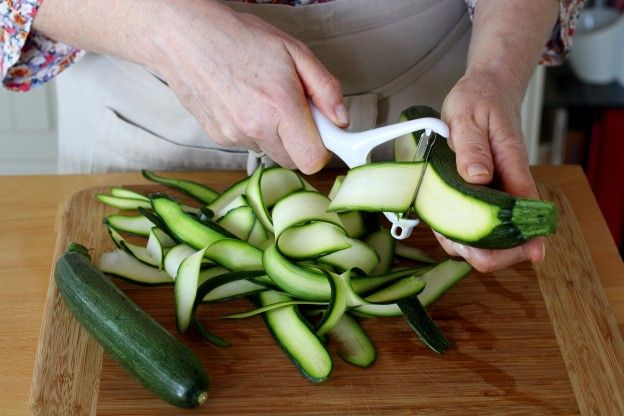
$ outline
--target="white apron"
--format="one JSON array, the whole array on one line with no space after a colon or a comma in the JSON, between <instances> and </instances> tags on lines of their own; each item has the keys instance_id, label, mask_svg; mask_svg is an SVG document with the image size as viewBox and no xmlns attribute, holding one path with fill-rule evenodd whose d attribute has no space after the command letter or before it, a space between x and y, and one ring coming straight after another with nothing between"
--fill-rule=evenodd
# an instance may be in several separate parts
<instances>
[{"instance_id":1,"label":"white apron","mask_svg":"<svg viewBox=\"0 0 624 416\"><path fill-rule=\"evenodd\" d=\"M470 20L463 0L337 0L327 3L298 7L267 4L225 3L235 10L254 14L306 43L323 63L341 81L351 119L350 130L357 131L398 120L399 112L410 105L427 105L439 109L445 96L464 72L470 34ZM126 171L143 169L168 170L244 169L247 164L247 150L219 146L208 138L192 115L182 106L168 86L144 67L104 55L88 54L57 78L59 118L59 173ZM388 157L390 153L388 146L375 152L378 157Z\"/></svg>"}]
</instances>

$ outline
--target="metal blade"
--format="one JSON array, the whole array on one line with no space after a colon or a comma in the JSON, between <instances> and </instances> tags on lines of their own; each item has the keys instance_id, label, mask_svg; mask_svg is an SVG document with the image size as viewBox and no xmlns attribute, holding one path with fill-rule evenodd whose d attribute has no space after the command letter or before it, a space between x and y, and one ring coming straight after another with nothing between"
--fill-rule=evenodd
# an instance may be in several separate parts
<instances>
[{"instance_id":1,"label":"metal blade","mask_svg":"<svg viewBox=\"0 0 624 416\"><path fill-rule=\"evenodd\" d=\"M406 216L410 214L413 210L413 207L420 189L425 172L428 165L428 160L431 149L436 141L437 135L436 133L429 131L425 131L421 136L418 146L415 158L415 161L423 161L423 165L411 203Z\"/></svg>"},{"instance_id":2,"label":"metal blade","mask_svg":"<svg viewBox=\"0 0 624 416\"><path fill-rule=\"evenodd\" d=\"M419 161L423 160L426 156L426 154L431 136L432 136L432 132L430 131L427 131L423 132L419 141L416 154L414 158L414 161Z\"/></svg>"}]
</instances>

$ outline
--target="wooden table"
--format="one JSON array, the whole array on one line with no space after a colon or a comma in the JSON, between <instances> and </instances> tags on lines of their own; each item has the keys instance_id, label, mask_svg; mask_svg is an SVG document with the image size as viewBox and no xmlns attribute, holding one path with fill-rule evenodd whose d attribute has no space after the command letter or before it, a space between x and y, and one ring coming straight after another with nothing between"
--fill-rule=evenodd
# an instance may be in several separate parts
<instances>
[{"instance_id":1,"label":"wooden table","mask_svg":"<svg viewBox=\"0 0 624 416\"><path fill-rule=\"evenodd\" d=\"M98 185L117 185L146 183L138 173L117 174L56 176L24 176L0 177L0 271L0 327L3 331L0 337L0 407L3 415L26 415L34 361L54 248L57 213L65 201L78 190ZM624 267L613 241L581 169L574 166L541 166L532 169L536 178L556 186L563 191L571 203L619 326L621 332L624 328ZM177 176L198 180L217 173L224 183L230 183L244 176L242 172L181 173Z\"/></svg>"}]
</instances>

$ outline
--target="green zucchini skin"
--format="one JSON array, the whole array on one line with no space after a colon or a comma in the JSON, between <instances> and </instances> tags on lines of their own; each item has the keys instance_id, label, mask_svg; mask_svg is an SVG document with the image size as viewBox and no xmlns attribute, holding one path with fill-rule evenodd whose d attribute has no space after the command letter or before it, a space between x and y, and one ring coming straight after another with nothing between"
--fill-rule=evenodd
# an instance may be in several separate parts
<instances>
[{"instance_id":1,"label":"green zucchini skin","mask_svg":"<svg viewBox=\"0 0 624 416\"><path fill-rule=\"evenodd\" d=\"M208 204L214 201L219 195L219 193L209 187L194 181L170 178L160 176L149 170L142 170L142 174L147 180L170 187L171 188L187 195L199 202L204 204Z\"/></svg>"},{"instance_id":2,"label":"green zucchini skin","mask_svg":"<svg viewBox=\"0 0 624 416\"><path fill-rule=\"evenodd\" d=\"M399 300L397 304L411 328L413 329L424 344L437 353L442 354L449 348L450 342L431 318L417 296L412 296L405 299Z\"/></svg>"},{"instance_id":3,"label":"green zucchini skin","mask_svg":"<svg viewBox=\"0 0 624 416\"><path fill-rule=\"evenodd\" d=\"M156 193L150 196L152 205L154 212L158 219L158 226L171 236L177 241L184 243L199 250L219 240L227 238L238 238L210 220L203 220L184 211L181 206L177 201L165 194L160 193Z\"/></svg>"},{"instance_id":4,"label":"green zucchini skin","mask_svg":"<svg viewBox=\"0 0 624 416\"><path fill-rule=\"evenodd\" d=\"M208 381L204 368L195 354L134 303L91 263L87 249L73 242L66 253L57 261L54 273L56 282L62 297L69 309L80 323L125 370L135 377L148 389L167 402L178 407L189 408L197 407L206 401L208 394Z\"/></svg>"},{"instance_id":5,"label":"green zucchini skin","mask_svg":"<svg viewBox=\"0 0 624 416\"><path fill-rule=\"evenodd\" d=\"M431 148L428 161L430 166L445 183L459 192L499 208L498 215L499 224L487 235L475 241L463 241L457 238L449 238L475 247L493 249L502 249L514 247L522 244L531 238L548 235L554 233L557 227L557 213L555 205L546 201L526 199L484 186L467 183L457 172L455 154L450 148L444 138L439 136ZM438 112L429 107L423 106L412 106L402 112L402 118L409 120L425 117L441 117ZM414 137L418 142L422 131L413 133Z\"/></svg>"}]
</instances>

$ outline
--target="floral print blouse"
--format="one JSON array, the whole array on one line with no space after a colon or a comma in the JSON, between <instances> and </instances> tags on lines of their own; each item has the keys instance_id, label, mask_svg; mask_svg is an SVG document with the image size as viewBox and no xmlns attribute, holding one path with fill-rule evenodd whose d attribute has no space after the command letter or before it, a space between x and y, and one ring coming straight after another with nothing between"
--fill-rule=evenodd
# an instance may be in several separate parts
<instances>
[{"instance_id":1,"label":"floral print blouse","mask_svg":"<svg viewBox=\"0 0 624 416\"><path fill-rule=\"evenodd\" d=\"M0 0L0 73L4 87L15 91L26 91L51 79L83 55L85 51L55 41L32 29L32 24L42 0ZM557 65L561 63L570 49L576 21L585 0L561 0L559 17L542 57L541 63L548 65ZM302 6L310 4L328 2L333 0L251 0L257 3L267 3L288 4L294 6ZM471 16L477 0L465 0ZM250 0L235 0L249 2Z\"/></svg>"}]
</instances>

